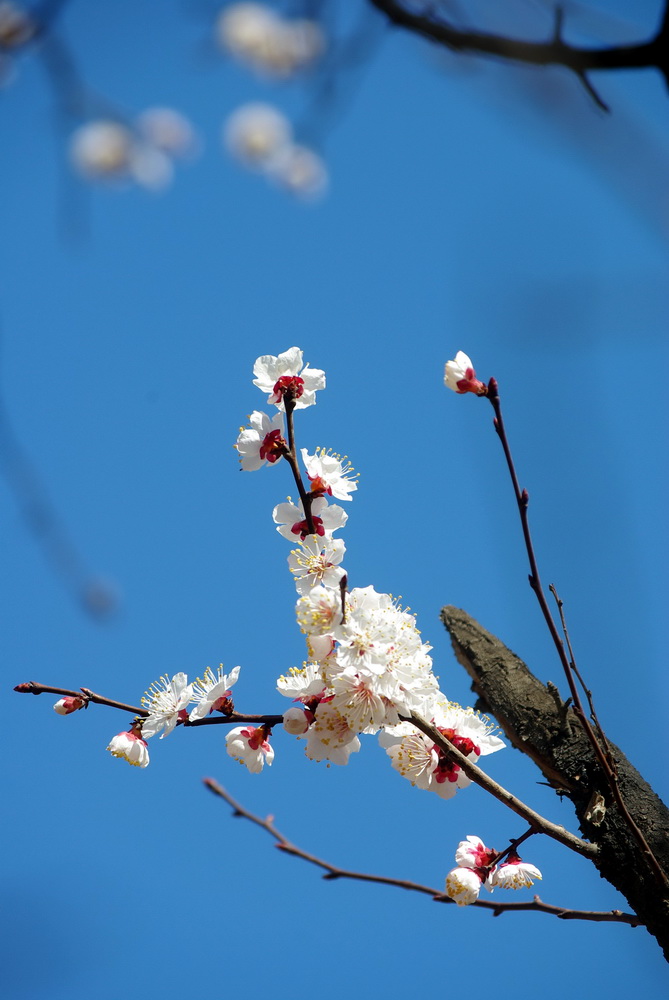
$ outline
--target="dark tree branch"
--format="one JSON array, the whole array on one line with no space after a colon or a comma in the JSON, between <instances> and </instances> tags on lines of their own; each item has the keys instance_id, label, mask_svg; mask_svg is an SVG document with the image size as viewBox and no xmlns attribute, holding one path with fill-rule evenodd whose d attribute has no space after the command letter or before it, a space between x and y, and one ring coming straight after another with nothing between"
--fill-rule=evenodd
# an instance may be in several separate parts
<instances>
[{"instance_id":1,"label":"dark tree branch","mask_svg":"<svg viewBox=\"0 0 669 1000\"><path fill-rule=\"evenodd\" d=\"M561 35L562 17L558 12L554 33L547 42L531 42L457 28L436 14L420 14L407 10L399 0L369 0L372 4L394 24L444 46L452 51L476 54L503 60L539 66L560 65L574 72L600 107L609 110L587 78L587 72L635 69L650 67L659 70L667 81L669 74L669 8L666 7L658 30L650 40L636 44L601 47L581 47L566 43Z\"/></svg>"},{"instance_id":2,"label":"dark tree branch","mask_svg":"<svg viewBox=\"0 0 669 1000\"><path fill-rule=\"evenodd\" d=\"M542 684L516 655L462 610L447 606L442 611L442 619L450 633L456 657L472 678L472 688L479 699L476 707L494 716L513 745L532 759L558 794L568 797L574 805L582 833L599 849L594 862L601 875L621 892L669 956L669 893L660 887L624 817L615 802L606 807L603 803L610 800L608 782L590 742L572 709L561 703L553 686ZM620 788L628 809L664 870L669 870L669 811L620 750L610 742L610 751L615 762Z\"/></svg>"},{"instance_id":3,"label":"dark tree branch","mask_svg":"<svg viewBox=\"0 0 669 1000\"><path fill-rule=\"evenodd\" d=\"M453 903L451 899L437 890L412 881L348 870L333 865L303 850L292 843L275 827L271 816L264 819L252 813L236 802L228 792L212 778L204 778L203 782L207 788L230 805L234 815L244 818L265 830L275 840L282 851L317 866L325 871L324 879L331 880L342 878L388 885L428 895L436 902ZM624 922L637 927L642 923L635 915L616 910L610 911L586 911L572 910L545 903L536 895L532 901L516 903L502 903L478 899L472 906L493 911L493 917L505 912L536 911L551 914L563 919L579 919L602 922Z\"/></svg>"}]
</instances>

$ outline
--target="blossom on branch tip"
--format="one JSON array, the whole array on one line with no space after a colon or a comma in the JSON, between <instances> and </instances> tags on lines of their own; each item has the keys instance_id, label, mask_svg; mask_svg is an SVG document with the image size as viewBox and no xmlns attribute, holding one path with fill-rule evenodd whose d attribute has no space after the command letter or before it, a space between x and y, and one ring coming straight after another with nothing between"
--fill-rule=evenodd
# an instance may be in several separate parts
<instances>
[{"instance_id":1,"label":"blossom on branch tip","mask_svg":"<svg viewBox=\"0 0 669 1000\"><path fill-rule=\"evenodd\" d=\"M535 880L542 880L542 875L536 866L522 861L515 852L509 855L506 861L494 868L488 879L489 888L497 887L507 889L529 888L533 885Z\"/></svg>"},{"instance_id":2,"label":"blossom on branch tip","mask_svg":"<svg viewBox=\"0 0 669 1000\"><path fill-rule=\"evenodd\" d=\"M303 540L310 532L305 516L302 502L296 505L289 501L277 505L273 511L273 520L278 524L277 531L291 542L298 537ZM316 534L322 537L332 535L334 531L344 526L348 520L348 516L344 509L336 505L329 505L324 497L317 497L312 501L311 508L312 523Z\"/></svg>"},{"instance_id":3,"label":"blossom on branch tip","mask_svg":"<svg viewBox=\"0 0 669 1000\"><path fill-rule=\"evenodd\" d=\"M325 448L317 449L313 456L304 447L301 451L303 461L311 484L311 492L319 496L326 494L341 500L351 500L350 493L358 489L357 476L352 476L353 468L348 462L344 465L339 455L329 453Z\"/></svg>"},{"instance_id":4,"label":"blossom on branch tip","mask_svg":"<svg viewBox=\"0 0 669 1000\"><path fill-rule=\"evenodd\" d=\"M253 411L249 418L250 428L241 428L240 433L234 446L239 453L241 466L244 471L256 471L266 464L274 464L284 456L288 449L284 436L283 415L279 412L271 418L262 411Z\"/></svg>"},{"instance_id":5,"label":"blossom on branch tip","mask_svg":"<svg viewBox=\"0 0 669 1000\"><path fill-rule=\"evenodd\" d=\"M118 733L111 741L107 748L113 756L124 759L133 766L147 767L149 763L149 756L147 744L136 730Z\"/></svg>"},{"instance_id":6,"label":"blossom on branch tip","mask_svg":"<svg viewBox=\"0 0 669 1000\"><path fill-rule=\"evenodd\" d=\"M171 680L166 674L151 685L141 700L142 707L147 710L149 714L142 724L142 736L148 739L155 735L162 730L161 739L174 729L179 719L186 717L185 709L193 698L193 684L187 684L187 674L180 672L173 676Z\"/></svg>"},{"instance_id":7,"label":"blossom on branch tip","mask_svg":"<svg viewBox=\"0 0 669 1000\"><path fill-rule=\"evenodd\" d=\"M265 763L271 765L274 758L274 751L269 742L269 729L264 726L257 727L247 726L231 728L226 737L226 748L229 755L246 766L251 773L260 773Z\"/></svg>"},{"instance_id":8,"label":"blossom on branch tip","mask_svg":"<svg viewBox=\"0 0 669 1000\"><path fill-rule=\"evenodd\" d=\"M295 346L277 356L260 356L254 364L254 383L261 391L269 393L267 402L274 404L280 409L284 410L284 399L288 396L294 403L294 409L301 409L316 403L315 392L325 388L325 375L323 371L303 365L303 352Z\"/></svg>"},{"instance_id":9,"label":"blossom on branch tip","mask_svg":"<svg viewBox=\"0 0 669 1000\"><path fill-rule=\"evenodd\" d=\"M483 395L487 392L486 387L476 376L471 360L464 352L458 351L455 360L446 362L444 381L446 386L456 392L461 394L472 392L478 395Z\"/></svg>"},{"instance_id":10,"label":"blossom on branch tip","mask_svg":"<svg viewBox=\"0 0 669 1000\"><path fill-rule=\"evenodd\" d=\"M237 665L229 675L223 674L223 665L220 664L216 676L208 666L202 677L193 682L191 700L195 700L198 704L191 710L189 718L191 722L205 718L214 711L226 711L229 707L231 693L230 689L237 681L241 668Z\"/></svg>"},{"instance_id":11,"label":"blossom on branch tip","mask_svg":"<svg viewBox=\"0 0 669 1000\"><path fill-rule=\"evenodd\" d=\"M475 902L478 898L482 884L482 880L479 874L471 868L456 867L447 874L445 886L446 895L460 906L469 905Z\"/></svg>"},{"instance_id":12,"label":"blossom on branch tip","mask_svg":"<svg viewBox=\"0 0 669 1000\"><path fill-rule=\"evenodd\" d=\"M73 696L69 696L60 699L52 706L56 714L65 715L71 714L78 710L82 709L85 705L86 701L83 697Z\"/></svg>"}]
</instances>

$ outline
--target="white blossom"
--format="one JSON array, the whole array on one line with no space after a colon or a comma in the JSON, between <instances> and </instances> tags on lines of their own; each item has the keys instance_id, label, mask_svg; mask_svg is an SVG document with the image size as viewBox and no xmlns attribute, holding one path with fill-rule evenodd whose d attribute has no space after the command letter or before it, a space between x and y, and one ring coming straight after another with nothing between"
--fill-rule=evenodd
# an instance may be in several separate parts
<instances>
[{"instance_id":1,"label":"white blossom","mask_svg":"<svg viewBox=\"0 0 669 1000\"><path fill-rule=\"evenodd\" d=\"M339 565L345 553L345 546L342 539L320 538L312 534L305 538L298 549L293 550L288 558L289 568L294 577L296 588L301 595L307 595L311 589L319 584L330 589L337 589L346 571Z\"/></svg>"},{"instance_id":2,"label":"white blossom","mask_svg":"<svg viewBox=\"0 0 669 1000\"><path fill-rule=\"evenodd\" d=\"M268 104L260 103L250 103L243 105L231 114L224 125L223 136L224 142L229 151L243 164L247 167L264 170L271 159L285 146L291 142L292 128L287 119L279 110Z\"/></svg>"},{"instance_id":3,"label":"white blossom","mask_svg":"<svg viewBox=\"0 0 669 1000\"><path fill-rule=\"evenodd\" d=\"M241 428L235 447L239 453L241 466L244 471L256 471L267 463L274 464L282 458L287 447L284 437L283 415L279 412L271 418L262 411L253 411L249 418L251 428Z\"/></svg>"},{"instance_id":4,"label":"white blossom","mask_svg":"<svg viewBox=\"0 0 669 1000\"><path fill-rule=\"evenodd\" d=\"M352 500L350 493L358 489L358 485L355 476L351 475L354 470L344 455L345 465L340 455L329 453L325 448L317 449L314 455L309 455L308 450L304 447L301 451L303 461L309 478L311 482L311 492L330 495L341 500Z\"/></svg>"},{"instance_id":5,"label":"white blossom","mask_svg":"<svg viewBox=\"0 0 669 1000\"><path fill-rule=\"evenodd\" d=\"M290 500L277 505L273 511L273 519L277 524L277 531L290 541L294 541L297 537L304 538L309 532L305 517L303 505L300 500L296 505ZM312 501L311 508L312 521L317 534L321 537L332 536L333 532L344 526L348 519L348 514L339 505L329 505L325 497L317 497Z\"/></svg>"},{"instance_id":6,"label":"white blossom","mask_svg":"<svg viewBox=\"0 0 669 1000\"><path fill-rule=\"evenodd\" d=\"M447 874L445 888L446 894L459 905L470 905L477 900L481 889L482 881L477 872L470 868L456 867Z\"/></svg>"},{"instance_id":7,"label":"white blossom","mask_svg":"<svg viewBox=\"0 0 669 1000\"><path fill-rule=\"evenodd\" d=\"M324 692L325 686L319 664L308 662L301 668L291 667L288 673L279 677L277 683L277 689L279 693L288 698L304 700L320 695Z\"/></svg>"},{"instance_id":8,"label":"white blossom","mask_svg":"<svg viewBox=\"0 0 669 1000\"><path fill-rule=\"evenodd\" d=\"M264 726L258 727L247 726L231 728L226 737L226 748L229 755L246 766L251 773L260 773L265 763L271 765L274 758L274 751L267 738L267 731Z\"/></svg>"},{"instance_id":9,"label":"white blossom","mask_svg":"<svg viewBox=\"0 0 669 1000\"><path fill-rule=\"evenodd\" d=\"M180 714L193 698L193 685L187 683L187 675L181 671L173 676L171 680L166 674L151 685L141 700L142 706L147 710L149 714L142 724L142 736L148 739L155 735L162 730L161 739L172 731L176 725Z\"/></svg>"},{"instance_id":10,"label":"white blossom","mask_svg":"<svg viewBox=\"0 0 669 1000\"><path fill-rule=\"evenodd\" d=\"M532 886L535 880L542 880L542 875L536 866L522 861L516 856L510 855L508 860L495 867L490 876L487 883L489 888L499 887L506 889L513 889L528 888Z\"/></svg>"},{"instance_id":11,"label":"white blossom","mask_svg":"<svg viewBox=\"0 0 669 1000\"><path fill-rule=\"evenodd\" d=\"M468 835L465 840L459 843L455 856L456 864L461 867L472 868L487 868L496 855L495 851L486 847L482 840L479 837Z\"/></svg>"},{"instance_id":12,"label":"white blossom","mask_svg":"<svg viewBox=\"0 0 669 1000\"><path fill-rule=\"evenodd\" d=\"M307 19L286 19L265 4L249 2L233 3L224 9L218 17L216 28L217 39L222 48L260 74L276 77L286 77L306 67L320 55L324 47L323 35L318 23Z\"/></svg>"},{"instance_id":13,"label":"white blossom","mask_svg":"<svg viewBox=\"0 0 669 1000\"><path fill-rule=\"evenodd\" d=\"M333 630L342 620L342 604L340 592L325 586L317 585L312 588L296 602L296 616L300 628L311 637L330 634Z\"/></svg>"},{"instance_id":14,"label":"white blossom","mask_svg":"<svg viewBox=\"0 0 669 1000\"><path fill-rule=\"evenodd\" d=\"M261 356L255 362L253 371L255 376L253 383L262 391L268 393L268 403L275 404L279 409L284 410L284 392L290 390L296 410L315 404L315 392L325 388L326 383L324 371L303 365L303 352L295 346L277 356Z\"/></svg>"},{"instance_id":15,"label":"white blossom","mask_svg":"<svg viewBox=\"0 0 669 1000\"><path fill-rule=\"evenodd\" d=\"M328 173L324 161L313 149L300 144L290 143L277 150L274 156L267 162L268 176L282 188L299 198L306 200L317 199L326 192L328 185Z\"/></svg>"},{"instance_id":16,"label":"white blossom","mask_svg":"<svg viewBox=\"0 0 669 1000\"><path fill-rule=\"evenodd\" d=\"M189 718L191 722L203 718L220 708L224 701L230 697L230 690L239 677L240 667L236 666L229 675L223 674L223 667L221 663L215 676L210 667L207 667L202 678L198 678L192 685L192 699L198 703L191 711Z\"/></svg>"},{"instance_id":17,"label":"white blossom","mask_svg":"<svg viewBox=\"0 0 669 1000\"><path fill-rule=\"evenodd\" d=\"M113 756L124 759L132 765L144 768L148 766L149 762L149 755L146 741L139 735L135 732L129 731L117 734L111 741L107 748Z\"/></svg>"},{"instance_id":18,"label":"white blossom","mask_svg":"<svg viewBox=\"0 0 669 1000\"><path fill-rule=\"evenodd\" d=\"M337 710L328 702L321 701L316 709L315 720L307 734L307 745L304 751L307 757L315 761L327 761L339 765L348 765L350 753L360 751L360 741Z\"/></svg>"}]
</instances>

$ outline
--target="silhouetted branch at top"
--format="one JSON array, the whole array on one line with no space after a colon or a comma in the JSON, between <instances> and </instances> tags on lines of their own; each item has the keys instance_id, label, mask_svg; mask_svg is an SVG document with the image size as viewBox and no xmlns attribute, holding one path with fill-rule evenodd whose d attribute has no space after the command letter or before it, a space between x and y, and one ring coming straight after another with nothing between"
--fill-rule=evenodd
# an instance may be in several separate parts
<instances>
[{"instance_id":1,"label":"silhouetted branch at top","mask_svg":"<svg viewBox=\"0 0 669 1000\"><path fill-rule=\"evenodd\" d=\"M453 51L480 55L538 66L560 65L574 72L598 105L605 110L609 109L596 91L587 76L588 72L649 68L657 68L669 86L669 3L665 8L658 30L649 41L634 44L593 47L582 47L569 44L562 37L562 10L557 6L553 36L544 42L534 42L502 37L498 35L457 28L435 12L419 14L408 10L397 0L371 0L372 5L388 17L392 23L438 43Z\"/></svg>"}]
</instances>

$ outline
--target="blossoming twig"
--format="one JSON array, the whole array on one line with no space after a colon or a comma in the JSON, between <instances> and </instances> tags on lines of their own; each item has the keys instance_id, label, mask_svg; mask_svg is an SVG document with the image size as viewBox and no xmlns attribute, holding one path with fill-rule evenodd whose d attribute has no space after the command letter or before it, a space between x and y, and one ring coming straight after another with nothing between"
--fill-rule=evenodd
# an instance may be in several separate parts
<instances>
[{"instance_id":1,"label":"blossoming twig","mask_svg":"<svg viewBox=\"0 0 669 1000\"><path fill-rule=\"evenodd\" d=\"M145 718L149 715L148 711L140 707L126 704L97 694L88 689L83 687L78 690L65 689L58 687L43 685L37 682L29 681L15 686L14 690L19 693L27 693L38 695L47 693L60 695L65 697L84 698L85 702L98 704L128 712L136 716ZM234 712L226 715L209 716L202 719L190 721L180 721L176 724L189 728L206 725L250 723L265 724L271 727L282 723L283 715L255 714L242 714Z\"/></svg>"},{"instance_id":2,"label":"blossoming twig","mask_svg":"<svg viewBox=\"0 0 669 1000\"><path fill-rule=\"evenodd\" d=\"M428 895L437 903L452 903L448 896L436 889L412 881L343 869L299 848L275 827L271 816L264 819L252 813L240 804L214 779L206 778L202 782L213 793L228 803L233 811L233 815L244 818L265 830L276 842L280 850L315 865L325 872L323 878L327 880L342 878L388 885ZM578 919L603 922L622 922L634 926L643 926L642 921L633 914L617 910L607 911L584 911L567 909L543 902L535 895L532 901L521 903L504 903L482 900L472 903L475 908L491 910L495 917L505 912L536 911L553 915L563 919Z\"/></svg>"},{"instance_id":3,"label":"blossoming twig","mask_svg":"<svg viewBox=\"0 0 669 1000\"><path fill-rule=\"evenodd\" d=\"M537 813L511 793L496 782L458 750L453 745L438 729L414 712L409 721L425 734L465 772L473 781L527 821L534 828L574 851L592 860L597 857L598 849L596 845L585 841Z\"/></svg>"}]
</instances>

